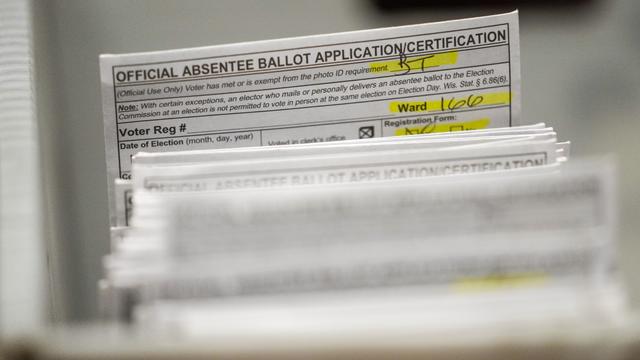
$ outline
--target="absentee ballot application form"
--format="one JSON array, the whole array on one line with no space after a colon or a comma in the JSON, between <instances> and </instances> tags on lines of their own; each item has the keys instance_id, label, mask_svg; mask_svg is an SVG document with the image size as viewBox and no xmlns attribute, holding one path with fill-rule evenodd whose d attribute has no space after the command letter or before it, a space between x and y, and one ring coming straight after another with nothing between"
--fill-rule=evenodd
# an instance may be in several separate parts
<instances>
[{"instance_id":1,"label":"absentee ballot application form","mask_svg":"<svg viewBox=\"0 0 640 360\"><path fill-rule=\"evenodd\" d=\"M120 55L101 55L100 60L109 193L113 199L113 180L130 178L131 157L139 151L150 152L313 143L341 140L511 126L520 124L520 77L518 13L507 14L436 23L196 48Z\"/></svg>"}]
</instances>

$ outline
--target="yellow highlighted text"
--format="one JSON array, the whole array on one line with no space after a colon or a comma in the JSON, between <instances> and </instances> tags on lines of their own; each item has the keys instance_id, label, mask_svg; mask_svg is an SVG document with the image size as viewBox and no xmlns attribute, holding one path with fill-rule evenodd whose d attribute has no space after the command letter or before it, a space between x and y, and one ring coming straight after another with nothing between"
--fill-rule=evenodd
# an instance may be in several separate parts
<instances>
[{"instance_id":1,"label":"yellow highlighted text","mask_svg":"<svg viewBox=\"0 0 640 360\"><path fill-rule=\"evenodd\" d=\"M492 275L483 277L471 278L467 278L456 281L452 284L454 290L467 292L472 291L479 291L496 290L508 288L521 287L538 286L544 284L548 279L547 275L540 273L524 273L520 274L510 274Z\"/></svg>"},{"instance_id":2,"label":"yellow highlighted text","mask_svg":"<svg viewBox=\"0 0 640 360\"><path fill-rule=\"evenodd\" d=\"M389 103L389 108L390 112L395 113L400 112L419 113L451 111L461 109L468 109L477 108L485 106L502 105L511 103L511 92L496 92L494 93L473 94L463 97L448 97L442 96L439 100L402 102L403 101L393 101Z\"/></svg>"},{"instance_id":3,"label":"yellow highlighted text","mask_svg":"<svg viewBox=\"0 0 640 360\"><path fill-rule=\"evenodd\" d=\"M449 122L437 124L434 122L421 127L406 128L398 129L394 132L396 136L412 135L432 133L474 130L487 128L491 122L489 118L483 118L464 122Z\"/></svg>"},{"instance_id":4,"label":"yellow highlighted text","mask_svg":"<svg viewBox=\"0 0 640 360\"><path fill-rule=\"evenodd\" d=\"M454 51L444 53L432 54L409 57L402 55L398 59L391 61L370 63L370 68L372 72L409 72L413 70L423 71L429 68L447 65L451 65L456 64L458 57L458 52Z\"/></svg>"}]
</instances>

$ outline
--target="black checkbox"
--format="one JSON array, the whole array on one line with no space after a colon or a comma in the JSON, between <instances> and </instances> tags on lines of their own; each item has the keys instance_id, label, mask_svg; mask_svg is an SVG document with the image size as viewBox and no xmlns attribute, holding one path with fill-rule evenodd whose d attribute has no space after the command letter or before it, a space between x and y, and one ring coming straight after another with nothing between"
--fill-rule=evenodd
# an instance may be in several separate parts
<instances>
[{"instance_id":1,"label":"black checkbox","mask_svg":"<svg viewBox=\"0 0 640 360\"><path fill-rule=\"evenodd\" d=\"M359 137L360 139L369 138L373 138L374 136L374 127L372 126L367 126L363 127L360 127L359 130Z\"/></svg>"}]
</instances>

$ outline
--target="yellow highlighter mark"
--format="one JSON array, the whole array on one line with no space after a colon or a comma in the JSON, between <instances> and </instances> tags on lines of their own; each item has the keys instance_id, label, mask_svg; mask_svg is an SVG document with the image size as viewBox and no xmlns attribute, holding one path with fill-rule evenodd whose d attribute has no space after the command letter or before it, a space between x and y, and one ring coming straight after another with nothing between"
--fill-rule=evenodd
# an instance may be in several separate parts
<instances>
[{"instance_id":1,"label":"yellow highlighter mark","mask_svg":"<svg viewBox=\"0 0 640 360\"><path fill-rule=\"evenodd\" d=\"M469 278L460 279L452 284L454 290L464 292L498 290L508 288L538 286L544 284L548 279L547 275L540 273L523 273L519 274L509 274L491 275L483 277Z\"/></svg>"},{"instance_id":2,"label":"yellow highlighter mark","mask_svg":"<svg viewBox=\"0 0 640 360\"><path fill-rule=\"evenodd\" d=\"M463 97L446 97L442 96L439 100L412 101L408 102L398 101L393 101L389 103L389 110L393 113L416 113L439 112L482 107L486 106L505 105L511 103L512 94L509 92L496 92L494 93L473 94Z\"/></svg>"},{"instance_id":3,"label":"yellow highlighter mark","mask_svg":"<svg viewBox=\"0 0 640 360\"><path fill-rule=\"evenodd\" d=\"M413 70L418 70L423 71L429 68L447 65L452 65L457 63L458 55L457 51L450 52L409 57L403 54L400 55L399 59L391 61L370 63L370 68L372 72L409 72Z\"/></svg>"},{"instance_id":4,"label":"yellow highlighter mark","mask_svg":"<svg viewBox=\"0 0 640 360\"><path fill-rule=\"evenodd\" d=\"M397 129L395 132L395 136L413 135L422 134L442 132L446 132L461 131L483 129L488 127L491 122L489 118L482 118L480 119L462 122L450 122L438 124L434 122L431 122L424 126L420 127L407 128Z\"/></svg>"}]
</instances>

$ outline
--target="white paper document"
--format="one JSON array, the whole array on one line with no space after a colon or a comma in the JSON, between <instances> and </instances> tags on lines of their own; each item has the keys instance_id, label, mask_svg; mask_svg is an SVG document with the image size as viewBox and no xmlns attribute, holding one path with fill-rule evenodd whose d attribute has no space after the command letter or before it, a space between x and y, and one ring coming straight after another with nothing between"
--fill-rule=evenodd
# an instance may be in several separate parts
<instances>
[{"instance_id":1,"label":"white paper document","mask_svg":"<svg viewBox=\"0 0 640 360\"><path fill-rule=\"evenodd\" d=\"M514 13L437 23L295 38L156 52L100 56L107 165L110 199L114 196L113 179L128 179L131 174L131 157L140 151L154 152L270 145L302 144L375 137L513 126L520 124L520 80L518 14ZM111 207L111 224L115 225L115 211Z\"/></svg>"},{"instance_id":2,"label":"white paper document","mask_svg":"<svg viewBox=\"0 0 640 360\"><path fill-rule=\"evenodd\" d=\"M567 284L598 288L613 280L614 224L612 172L605 162L561 166L547 171L531 168L502 172L435 177L415 180L399 180L371 183L206 192L178 192L171 195L147 192L136 197L140 211L135 213L136 239L118 256L109 259L110 279L117 285L138 288L139 301L146 302L162 299L220 298L294 293L331 292L359 289L418 287L425 289L491 289L495 286L541 286Z\"/></svg>"},{"instance_id":3,"label":"white paper document","mask_svg":"<svg viewBox=\"0 0 640 360\"><path fill-rule=\"evenodd\" d=\"M546 134L541 136L529 136L512 138L502 137L487 141L451 141L443 143L424 141L374 144L367 146L344 147L340 145L333 147L286 149L279 151L265 151L211 152L211 157L218 157L217 161L179 166L146 166L134 167L134 188L139 191L158 191L163 192L186 191L205 191L349 183L411 179L434 176L495 171L506 171L512 169L550 165L556 162L557 148L555 135Z\"/></svg>"}]
</instances>

